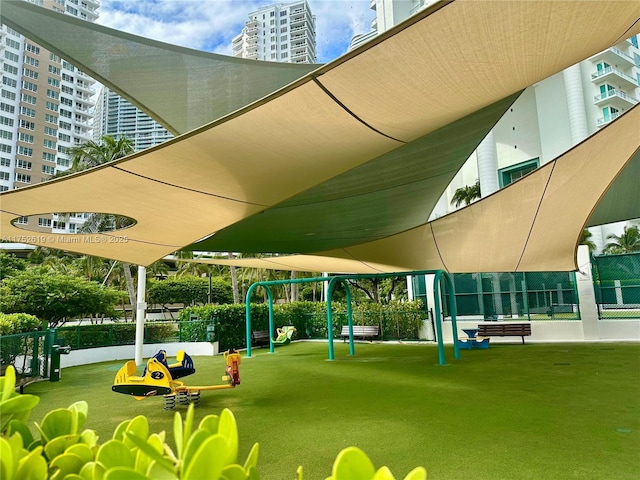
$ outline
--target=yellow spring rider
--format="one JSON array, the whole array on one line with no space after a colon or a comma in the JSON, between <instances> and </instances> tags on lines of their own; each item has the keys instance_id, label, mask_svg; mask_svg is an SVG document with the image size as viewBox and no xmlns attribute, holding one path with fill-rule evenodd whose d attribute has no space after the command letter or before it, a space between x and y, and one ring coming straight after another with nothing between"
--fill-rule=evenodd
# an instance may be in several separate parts
<instances>
[{"instance_id":1,"label":"yellow spring rider","mask_svg":"<svg viewBox=\"0 0 640 480\"><path fill-rule=\"evenodd\" d=\"M188 386L174 378L165 360L167 355L161 351L149 360L142 376L135 376L137 366L134 361L128 361L117 373L112 387L112 391L133 396L136 400L142 400L150 396L163 395L165 410L174 410L176 403L183 404L194 403L195 407L200 405L200 391L234 388L240 384L239 366L241 362L241 355L234 350L228 350L223 354L226 364L225 374L222 378L225 384L205 386ZM183 359L182 365L187 360L193 365L189 356L180 350L177 357ZM170 366L176 368L182 364L175 364ZM191 373L196 371L193 367Z\"/></svg>"}]
</instances>

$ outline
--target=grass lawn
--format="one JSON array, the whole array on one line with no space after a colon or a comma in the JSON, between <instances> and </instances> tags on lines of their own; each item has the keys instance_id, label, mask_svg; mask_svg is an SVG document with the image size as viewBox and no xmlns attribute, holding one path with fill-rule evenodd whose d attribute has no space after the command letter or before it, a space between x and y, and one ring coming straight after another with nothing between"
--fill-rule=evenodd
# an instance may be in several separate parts
<instances>
[{"instance_id":1,"label":"grass lawn","mask_svg":"<svg viewBox=\"0 0 640 480\"><path fill-rule=\"evenodd\" d=\"M631 479L640 479L640 344L619 343L571 344L497 344L486 350L461 351L461 360L454 361L451 347L446 348L449 365L439 367L435 345L356 344L356 356L348 357L348 345L336 341L336 360L328 361L326 343L296 342L271 354L265 349L254 349L252 358L244 358L241 367L242 384L234 389L203 392L201 407L196 410L196 419L227 407L233 411L239 424L242 462L254 442L260 442L259 469L263 480L284 480L294 478L296 467L303 465L306 480L325 479L338 452L351 444L363 448L377 467L388 465L398 480L419 464L427 469L429 479ZM97 430L102 443L108 439L119 422L143 413L149 419L152 432L166 430L171 444L173 412L163 411L161 397L138 401L110 390L117 369L125 363L119 361L63 369L59 383L42 382L28 386L26 392L41 396L41 402L29 420L38 422L47 411L83 399L89 402L89 417L85 426ZM197 374L183 379L190 385L220 384L225 362L219 357L194 357Z\"/></svg>"}]
</instances>

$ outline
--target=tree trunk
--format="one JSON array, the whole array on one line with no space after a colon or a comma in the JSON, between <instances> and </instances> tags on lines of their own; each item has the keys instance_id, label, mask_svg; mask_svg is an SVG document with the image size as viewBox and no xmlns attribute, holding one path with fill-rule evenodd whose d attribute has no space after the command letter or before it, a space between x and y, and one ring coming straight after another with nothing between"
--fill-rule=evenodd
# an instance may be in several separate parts
<instances>
[{"instance_id":1,"label":"tree trunk","mask_svg":"<svg viewBox=\"0 0 640 480\"><path fill-rule=\"evenodd\" d=\"M233 300L235 304L240 303L240 295L238 285L237 274L235 266L230 266L230 271L232 286L233 296ZM228 252L228 259L234 259L232 252Z\"/></svg>"},{"instance_id":2,"label":"tree trunk","mask_svg":"<svg viewBox=\"0 0 640 480\"><path fill-rule=\"evenodd\" d=\"M291 283L291 297L290 299L291 303L292 303L298 300L298 298L299 284L295 283ZM295 271L291 271L291 280L295 280L297 277L297 272Z\"/></svg>"},{"instance_id":3,"label":"tree trunk","mask_svg":"<svg viewBox=\"0 0 640 480\"><path fill-rule=\"evenodd\" d=\"M126 280L126 285L129 298L130 304L132 308L132 320L135 321L136 319L137 308L136 293L130 268L130 264L123 262L122 265L124 271L124 275Z\"/></svg>"}]
</instances>

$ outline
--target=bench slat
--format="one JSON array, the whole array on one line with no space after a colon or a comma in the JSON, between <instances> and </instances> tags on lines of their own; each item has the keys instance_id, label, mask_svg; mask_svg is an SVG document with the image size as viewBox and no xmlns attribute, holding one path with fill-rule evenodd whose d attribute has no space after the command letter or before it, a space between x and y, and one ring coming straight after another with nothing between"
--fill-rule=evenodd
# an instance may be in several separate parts
<instances>
[{"instance_id":1,"label":"bench slat","mask_svg":"<svg viewBox=\"0 0 640 480\"><path fill-rule=\"evenodd\" d=\"M522 343L525 344L524 337L531 335L531 324L527 323L498 323L496 324L482 324L478 325L478 335L483 336L518 336L522 337Z\"/></svg>"}]
</instances>

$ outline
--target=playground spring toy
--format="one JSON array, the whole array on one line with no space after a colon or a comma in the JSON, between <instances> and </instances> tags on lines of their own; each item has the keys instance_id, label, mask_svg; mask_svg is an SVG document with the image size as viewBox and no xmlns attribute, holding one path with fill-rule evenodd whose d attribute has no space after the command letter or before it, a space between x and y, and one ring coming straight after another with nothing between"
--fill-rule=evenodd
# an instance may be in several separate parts
<instances>
[{"instance_id":1,"label":"playground spring toy","mask_svg":"<svg viewBox=\"0 0 640 480\"><path fill-rule=\"evenodd\" d=\"M112 391L133 396L137 400L143 400L152 396L163 395L165 410L174 410L176 404L187 404L192 403L198 407L200 403L200 391L215 390L233 388L240 383L240 376L239 367L242 357L234 350L228 350L223 354L226 364L225 375L221 378L226 383L218 385L200 386L188 386L176 379L193 374L195 370L192 359L183 351L179 351L177 357L178 362L170 365L166 363L166 352L162 350L148 360L142 376L136 376L136 365L134 361L128 361L117 373L112 387Z\"/></svg>"},{"instance_id":2,"label":"playground spring toy","mask_svg":"<svg viewBox=\"0 0 640 480\"><path fill-rule=\"evenodd\" d=\"M285 326L277 329L277 334L276 338L272 340L274 344L279 345L288 345L291 341L293 334L297 329L293 326Z\"/></svg>"}]
</instances>

